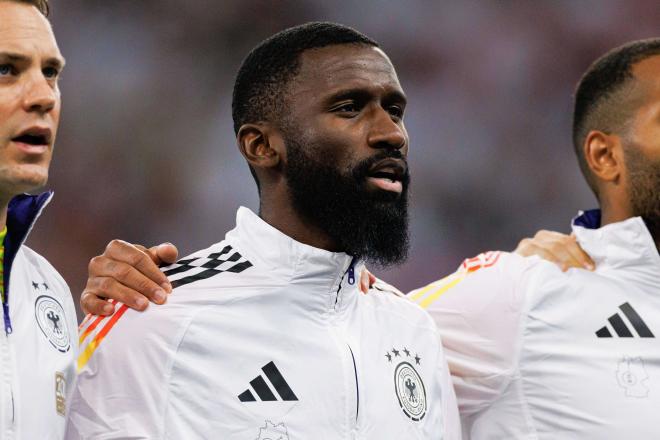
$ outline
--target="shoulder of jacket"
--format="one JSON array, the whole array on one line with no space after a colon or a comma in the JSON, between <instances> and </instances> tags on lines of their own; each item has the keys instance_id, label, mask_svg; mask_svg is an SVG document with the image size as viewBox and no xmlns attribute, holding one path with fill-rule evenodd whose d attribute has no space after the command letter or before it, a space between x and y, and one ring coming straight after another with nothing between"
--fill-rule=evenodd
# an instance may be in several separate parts
<instances>
[{"instance_id":1,"label":"shoulder of jacket","mask_svg":"<svg viewBox=\"0 0 660 440\"><path fill-rule=\"evenodd\" d=\"M246 258L240 249L236 245L225 240L209 247L195 252L178 260L173 264L161 268L162 272L167 276L175 289L193 284L197 287L202 282L212 279L213 286L227 284L233 286L241 280L248 281L256 274L253 269L254 263ZM209 286L208 281L205 285Z\"/></svg>"},{"instance_id":2,"label":"shoulder of jacket","mask_svg":"<svg viewBox=\"0 0 660 440\"><path fill-rule=\"evenodd\" d=\"M11 271L19 270L23 271L29 268L23 265L30 265L41 271L47 272L48 276L53 277L68 292L70 292L68 284L54 266L44 257L30 248L24 245L22 245L15 256Z\"/></svg>"},{"instance_id":3,"label":"shoulder of jacket","mask_svg":"<svg viewBox=\"0 0 660 440\"><path fill-rule=\"evenodd\" d=\"M435 329L435 325L432 319L425 310L417 304L410 300L409 296L405 294L397 288L386 282L377 278L375 283L371 285L369 292L367 296L373 298L374 302L390 312L405 318L409 322L428 328Z\"/></svg>"},{"instance_id":4,"label":"shoulder of jacket","mask_svg":"<svg viewBox=\"0 0 660 440\"><path fill-rule=\"evenodd\" d=\"M28 263L38 267L44 269L44 268L55 273L59 274L52 264L43 256L32 249L25 245L22 245L17 252L15 257L14 262L19 261L22 257Z\"/></svg>"},{"instance_id":5,"label":"shoulder of jacket","mask_svg":"<svg viewBox=\"0 0 660 440\"><path fill-rule=\"evenodd\" d=\"M514 280L520 278L522 274L541 260L537 257L524 257L512 252L498 251L490 251L479 254L474 257L465 259L454 273L438 281L439 283L457 277L462 278L487 280L494 279L502 282L506 279Z\"/></svg>"},{"instance_id":6,"label":"shoulder of jacket","mask_svg":"<svg viewBox=\"0 0 660 440\"><path fill-rule=\"evenodd\" d=\"M395 287L379 278L376 278L376 281L370 286L370 290L372 289L378 292L385 293L399 297L405 298L406 296L405 294Z\"/></svg>"},{"instance_id":7,"label":"shoulder of jacket","mask_svg":"<svg viewBox=\"0 0 660 440\"><path fill-rule=\"evenodd\" d=\"M456 293L466 291L483 291L493 292L497 290L513 291L520 283L526 271L533 265L536 258L523 257L518 254L500 251L489 251L464 260L455 272L410 292L408 296L410 299L426 309L447 293Z\"/></svg>"}]
</instances>

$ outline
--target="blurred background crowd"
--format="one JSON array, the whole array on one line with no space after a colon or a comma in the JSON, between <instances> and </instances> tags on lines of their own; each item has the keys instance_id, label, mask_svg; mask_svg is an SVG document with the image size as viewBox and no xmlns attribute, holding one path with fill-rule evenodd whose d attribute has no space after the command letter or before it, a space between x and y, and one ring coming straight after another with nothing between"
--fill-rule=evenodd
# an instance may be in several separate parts
<instances>
[{"instance_id":1,"label":"blurred background crowd","mask_svg":"<svg viewBox=\"0 0 660 440\"><path fill-rule=\"evenodd\" d=\"M234 76L244 56L257 42L286 27L312 20L328 20L350 25L379 41L393 61L409 100L405 122L411 138L412 200L412 251L407 264L378 274L407 292L454 270L463 259L489 249L513 250L519 239L541 228L568 231L570 220L578 210L595 207L595 201L579 173L570 140L572 92L584 69L605 51L630 40L660 35L660 7L656 0L501 0L407 1L227 0L53 0L51 20L67 65L61 84L64 107L49 187L57 194L28 243L52 262L69 283L76 299L85 285L87 260L101 252L108 241L116 237L148 245L170 240L184 255L218 241L233 227L236 208L241 204L257 210L257 193L248 169L235 146L230 107Z\"/></svg>"}]
</instances>

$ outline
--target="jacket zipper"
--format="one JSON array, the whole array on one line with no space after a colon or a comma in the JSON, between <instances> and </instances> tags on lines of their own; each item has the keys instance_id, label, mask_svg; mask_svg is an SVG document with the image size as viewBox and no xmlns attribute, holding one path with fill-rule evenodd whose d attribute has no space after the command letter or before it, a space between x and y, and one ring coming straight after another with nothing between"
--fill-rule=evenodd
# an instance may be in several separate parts
<instances>
[{"instance_id":1,"label":"jacket zipper","mask_svg":"<svg viewBox=\"0 0 660 440\"><path fill-rule=\"evenodd\" d=\"M0 364L1 370L0 397L3 400L0 403L0 426L3 430L0 436L3 440L13 438L13 430L15 419L15 414L13 390L13 365L9 339L7 333L3 336L0 335L1 342L0 343Z\"/></svg>"},{"instance_id":2,"label":"jacket zipper","mask_svg":"<svg viewBox=\"0 0 660 440\"><path fill-rule=\"evenodd\" d=\"M5 332L7 336L13 332L13 328L12 327L9 313L9 309L8 302L4 301L3 302L2 304L4 321Z\"/></svg>"},{"instance_id":3,"label":"jacket zipper","mask_svg":"<svg viewBox=\"0 0 660 440\"><path fill-rule=\"evenodd\" d=\"M350 345L344 340L345 346L350 354L355 390L355 411L354 422L352 432L356 432L359 413L359 408L360 404L359 399L359 384L356 361L353 351ZM357 260L353 258L347 270L345 271L340 280L336 292L336 296L333 309L336 313L338 307L340 294L344 280L346 277L348 285L354 285L356 281L355 276L355 267Z\"/></svg>"},{"instance_id":4,"label":"jacket zipper","mask_svg":"<svg viewBox=\"0 0 660 440\"><path fill-rule=\"evenodd\" d=\"M337 287L334 306L334 310L336 311L339 299L340 292L341 290L344 277L348 276L348 285L355 285L355 268L356 260L357 259L353 258L350 264L348 269L342 276L339 282L338 289Z\"/></svg>"},{"instance_id":5,"label":"jacket zipper","mask_svg":"<svg viewBox=\"0 0 660 440\"><path fill-rule=\"evenodd\" d=\"M356 394L356 411L355 418L356 426L358 420L360 404L359 393L359 385L358 376L355 358L354 354L350 345L348 343L347 345L351 354L351 356L353 363L353 367L355 380Z\"/></svg>"}]
</instances>

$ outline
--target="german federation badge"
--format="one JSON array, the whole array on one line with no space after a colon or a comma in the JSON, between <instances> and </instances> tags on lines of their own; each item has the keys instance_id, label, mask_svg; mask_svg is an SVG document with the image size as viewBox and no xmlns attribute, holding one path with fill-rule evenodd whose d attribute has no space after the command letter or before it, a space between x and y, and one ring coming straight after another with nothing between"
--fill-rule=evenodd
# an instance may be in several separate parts
<instances>
[{"instance_id":1,"label":"german federation badge","mask_svg":"<svg viewBox=\"0 0 660 440\"><path fill-rule=\"evenodd\" d=\"M65 353L70 349L70 339L64 310L58 301L52 297L47 295L40 295L35 302L35 317L40 328L44 335L52 345L60 352Z\"/></svg>"},{"instance_id":2,"label":"german federation badge","mask_svg":"<svg viewBox=\"0 0 660 440\"><path fill-rule=\"evenodd\" d=\"M405 415L414 421L421 421L425 416L427 409L427 399L424 384L414 365L421 366L421 357L413 351L405 347L401 349L392 348L386 352L385 357L388 363L396 366L394 373L394 379L395 391L399 404Z\"/></svg>"}]
</instances>

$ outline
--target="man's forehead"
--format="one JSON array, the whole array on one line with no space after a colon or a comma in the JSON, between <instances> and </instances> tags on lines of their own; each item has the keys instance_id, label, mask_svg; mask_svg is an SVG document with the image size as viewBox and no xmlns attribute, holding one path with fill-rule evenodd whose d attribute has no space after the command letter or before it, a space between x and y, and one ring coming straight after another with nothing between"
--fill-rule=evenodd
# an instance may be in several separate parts
<instances>
[{"instance_id":1,"label":"man's forehead","mask_svg":"<svg viewBox=\"0 0 660 440\"><path fill-rule=\"evenodd\" d=\"M394 67L383 51L376 47L360 44L330 45L324 48L307 50L301 56L301 66L298 74L294 80L296 87L300 91L312 89L319 93L328 92L339 88L360 85L401 89Z\"/></svg>"},{"instance_id":2,"label":"man's forehead","mask_svg":"<svg viewBox=\"0 0 660 440\"><path fill-rule=\"evenodd\" d=\"M633 66L633 73L636 78L650 85L660 86L660 54L649 57L639 62Z\"/></svg>"},{"instance_id":3,"label":"man's forehead","mask_svg":"<svg viewBox=\"0 0 660 440\"><path fill-rule=\"evenodd\" d=\"M630 82L631 88L627 93L628 99L637 110L639 116L640 112L654 111L660 102L660 54L649 57L635 64L632 68L633 75L635 79Z\"/></svg>"},{"instance_id":4,"label":"man's forehead","mask_svg":"<svg viewBox=\"0 0 660 440\"><path fill-rule=\"evenodd\" d=\"M50 23L34 6L10 1L0 0L0 51L16 52L37 51L44 55L55 57L61 57Z\"/></svg>"}]
</instances>

